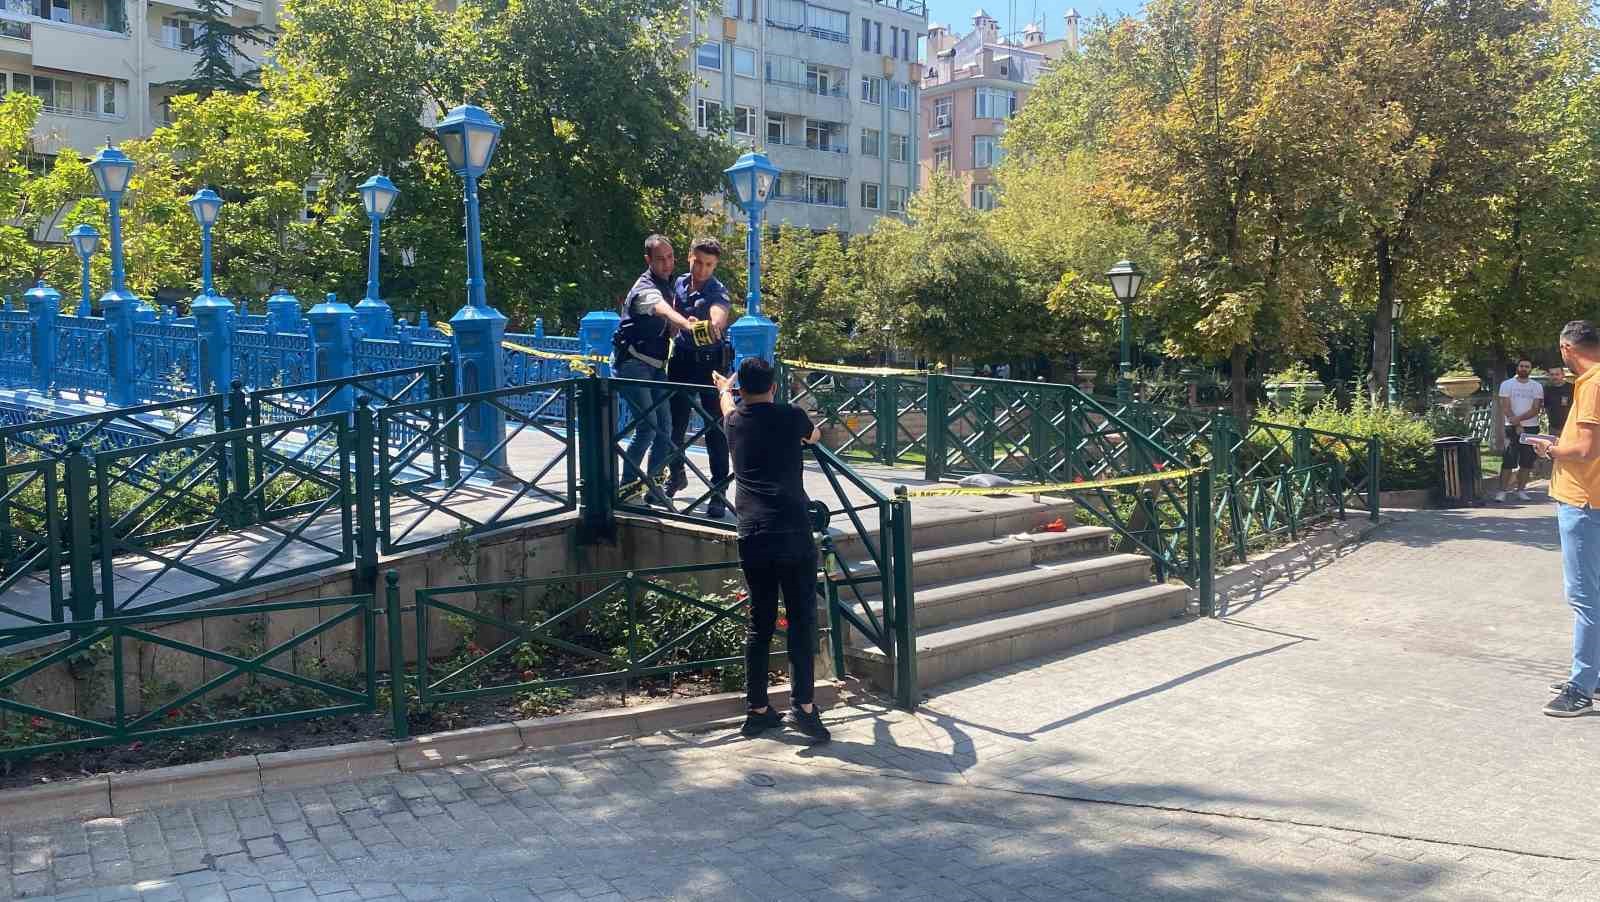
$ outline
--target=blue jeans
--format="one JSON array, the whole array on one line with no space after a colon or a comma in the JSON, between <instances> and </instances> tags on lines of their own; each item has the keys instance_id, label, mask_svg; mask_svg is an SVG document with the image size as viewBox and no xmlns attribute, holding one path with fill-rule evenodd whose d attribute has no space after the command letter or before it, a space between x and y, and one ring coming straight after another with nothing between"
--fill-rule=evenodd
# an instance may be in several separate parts
<instances>
[{"instance_id":1,"label":"blue jeans","mask_svg":"<svg viewBox=\"0 0 1600 902\"><path fill-rule=\"evenodd\" d=\"M1575 615L1573 658L1570 681L1591 697L1600 679L1600 612L1600 510L1558 503L1557 508L1566 595Z\"/></svg>"},{"instance_id":2,"label":"blue jeans","mask_svg":"<svg viewBox=\"0 0 1600 902\"><path fill-rule=\"evenodd\" d=\"M617 385L618 392L629 407L634 429L624 453L628 465L621 476L624 483L642 476L640 465L648 449L648 475L653 478L659 475L665 466L671 449L671 415L667 390L631 384ZM660 382L664 380L664 371L636 359L629 359L614 368L618 378Z\"/></svg>"}]
</instances>

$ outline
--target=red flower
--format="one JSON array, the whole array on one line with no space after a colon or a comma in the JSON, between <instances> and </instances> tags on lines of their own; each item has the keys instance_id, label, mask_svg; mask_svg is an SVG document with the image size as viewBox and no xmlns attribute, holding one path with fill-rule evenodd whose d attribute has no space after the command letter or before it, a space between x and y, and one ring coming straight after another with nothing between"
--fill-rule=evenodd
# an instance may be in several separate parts
<instances>
[{"instance_id":1,"label":"red flower","mask_svg":"<svg viewBox=\"0 0 1600 902\"><path fill-rule=\"evenodd\" d=\"M748 592L741 589L736 595L736 600L742 602L748 599Z\"/></svg>"},{"instance_id":2,"label":"red flower","mask_svg":"<svg viewBox=\"0 0 1600 902\"><path fill-rule=\"evenodd\" d=\"M789 626L789 623L786 617L780 617L777 621L777 626L781 629L787 630Z\"/></svg>"},{"instance_id":3,"label":"red flower","mask_svg":"<svg viewBox=\"0 0 1600 902\"><path fill-rule=\"evenodd\" d=\"M466 649L469 654L478 655L481 651L480 647L472 642L470 642L466 645Z\"/></svg>"},{"instance_id":4,"label":"red flower","mask_svg":"<svg viewBox=\"0 0 1600 902\"><path fill-rule=\"evenodd\" d=\"M35 716L30 719L30 726L34 729L41 729L45 727L46 721L41 717Z\"/></svg>"},{"instance_id":5,"label":"red flower","mask_svg":"<svg viewBox=\"0 0 1600 902\"><path fill-rule=\"evenodd\" d=\"M1160 471L1164 471L1167 465L1163 462L1157 462L1153 465L1155 470Z\"/></svg>"},{"instance_id":6,"label":"red flower","mask_svg":"<svg viewBox=\"0 0 1600 902\"><path fill-rule=\"evenodd\" d=\"M1081 483L1086 481L1085 477L1081 475L1077 475L1073 480L1074 483Z\"/></svg>"},{"instance_id":7,"label":"red flower","mask_svg":"<svg viewBox=\"0 0 1600 902\"><path fill-rule=\"evenodd\" d=\"M130 751L138 752L142 749L142 741L135 741L128 747Z\"/></svg>"},{"instance_id":8,"label":"red flower","mask_svg":"<svg viewBox=\"0 0 1600 902\"><path fill-rule=\"evenodd\" d=\"M182 711L181 707L176 707L167 712L166 717L169 719L174 719L182 715Z\"/></svg>"}]
</instances>

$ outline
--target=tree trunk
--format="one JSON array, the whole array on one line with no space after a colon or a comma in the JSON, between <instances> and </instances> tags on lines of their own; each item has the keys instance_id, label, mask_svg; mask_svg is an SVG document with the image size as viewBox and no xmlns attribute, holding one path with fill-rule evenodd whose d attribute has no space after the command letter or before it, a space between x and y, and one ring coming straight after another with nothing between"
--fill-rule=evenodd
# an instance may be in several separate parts
<instances>
[{"instance_id":1,"label":"tree trunk","mask_svg":"<svg viewBox=\"0 0 1600 902\"><path fill-rule=\"evenodd\" d=\"M1389 237L1380 232L1376 237L1373 249L1377 275L1377 306L1374 324L1372 367L1370 382L1371 399L1376 403L1387 403L1387 383L1391 357L1390 342L1395 294L1394 259Z\"/></svg>"},{"instance_id":2,"label":"tree trunk","mask_svg":"<svg viewBox=\"0 0 1600 902\"><path fill-rule=\"evenodd\" d=\"M1250 417L1250 408L1246 375L1247 347L1243 345L1236 345L1230 351L1230 386L1232 398L1232 414L1239 429L1243 432Z\"/></svg>"}]
</instances>

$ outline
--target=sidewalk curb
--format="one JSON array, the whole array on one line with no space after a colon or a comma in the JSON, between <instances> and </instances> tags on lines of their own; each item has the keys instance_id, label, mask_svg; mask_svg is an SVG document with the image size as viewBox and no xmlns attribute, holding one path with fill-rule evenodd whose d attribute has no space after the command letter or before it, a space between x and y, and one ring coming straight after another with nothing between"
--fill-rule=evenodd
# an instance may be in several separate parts
<instances>
[{"instance_id":1,"label":"sidewalk curb","mask_svg":"<svg viewBox=\"0 0 1600 902\"><path fill-rule=\"evenodd\" d=\"M244 797L270 789L338 782L437 768L507 755L528 749L547 749L575 743L706 726L743 716L745 705L743 692L730 692L677 701L487 725L395 741L373 740L98 776L81 780L0 791L0 830L40 821L79 820L120 816L178 803ZM817 704L833 705L842 694L839 682L818 680L814 689ZM790 704L789 686L773 688L770 703L782 709Z\"/></svg>"}]
</instances>

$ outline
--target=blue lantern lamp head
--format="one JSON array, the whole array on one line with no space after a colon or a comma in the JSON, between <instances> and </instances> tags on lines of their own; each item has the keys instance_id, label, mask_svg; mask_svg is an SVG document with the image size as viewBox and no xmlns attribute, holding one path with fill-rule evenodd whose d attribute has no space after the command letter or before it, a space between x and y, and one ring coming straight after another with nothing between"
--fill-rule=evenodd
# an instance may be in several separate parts
<instances>
[{"instance_id":1,"label":"blue lantern lamp head","mask_svg":"<svg viewBox=\"0 0 1600 902\"><path fill-rule=\"evenodd\" d=\"M97 184L100 194L109 200L119 200L122 194L126 191L135 167L134 162L108 141L107 146L98 152L89 165Z\"/></svg>"},{"instance_id":2,"label":"blue lantern lamp head","mask_svg":"<svg viewBox=\"0 0 1600 902\"><path fill-rule=\"evenodd\" d=\"M92 225L80 224L67 234L76 252L82 260L87 261L98 249L100 234Z\"/></svg>"},{"instance_id":3,"label":"blue lantern lamp head","mask_svg":"<svg viewBox=\"0 0 1600 902\"><path fill-rule=\"evenodd\" d=\"M202 188L187 202L198 224L203 228L209 228L216 222L224 200L213 190L209 188Z\"/></svg>"},{"instance_id":4,"label":"blue lantern lamp head","mask_svg":"<svg viewBox=\"0 0 1600 902\"><path fill-rule=\"evenodd\" d=\"M436 127L434 132L445 150L451 170L459 176L479 177L487 170L497 147L502 128L483 108L473 105L464 105L453 108Z\"/></svg>"},{"instance_id":5,"label":"blue lantern lamp head","mask_svg":"<svg viewBox=\"0 0 1600 902\"><path fill-rule=\"evenodd\" d=\"M379 220L385 220L400 192L398 188L381 173L371 177L358 187L363 205L369 217Z\"/></svg>"},{"instance_id":6,"label":"blue lantern lamp head","mask_svg":"<svg viewBox=\"0 0 1600 902\"><path fill-rule=\"evenodd\" d=\"M781 172L764 154L757 152L747 152L741 156L734 165L724 171L740 205L749 215L756 216L765 206Z\"/></svg>"}]
</instances>

